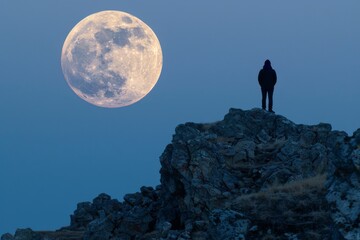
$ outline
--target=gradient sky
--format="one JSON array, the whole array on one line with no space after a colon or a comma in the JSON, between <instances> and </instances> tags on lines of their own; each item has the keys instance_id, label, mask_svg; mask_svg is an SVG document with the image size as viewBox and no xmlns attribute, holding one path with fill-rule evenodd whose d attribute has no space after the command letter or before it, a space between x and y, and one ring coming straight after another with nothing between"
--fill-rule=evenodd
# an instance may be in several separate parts
<instances>
[{"instance_id":1,"label":"gradient sky","mask_svg":"<svg viewBox=\"0 0 360 240\"><path fill-rule=\"evenodd\" d=\"M278 82L274 95L274 111L297 123L314 124L327 121L337 130L344 130L350 134L360 127L360 27L360 0L339 1L327 0L309 1L248 1L230 0L226 1L208 0L186 1L152 0L112 0L102 1L68 0L0 0L0 178L0 233L14 232L16 228L30 227L36 230L53 230L71 223L69 215L74 211L78 202L90 201L100 193L105 192L121 200L124 194L138 191L142 185L155 186L159 183L159 157L171 139L176 125L189 121L200 122L210 122L222 119L230 107L249 109L260 106L261 95L256 76L265 59L269 58L278 75ZM77 97L68 86L62 75L60 61L62 44L70 30L82 19L88 15L102 10L121 10L132 14L141 19L151 27L161 42L164 60L163 70L159 81L151 93L139 102L128 107L116 109L106 109L93 106Z\"/></svg>"}]
</instances>

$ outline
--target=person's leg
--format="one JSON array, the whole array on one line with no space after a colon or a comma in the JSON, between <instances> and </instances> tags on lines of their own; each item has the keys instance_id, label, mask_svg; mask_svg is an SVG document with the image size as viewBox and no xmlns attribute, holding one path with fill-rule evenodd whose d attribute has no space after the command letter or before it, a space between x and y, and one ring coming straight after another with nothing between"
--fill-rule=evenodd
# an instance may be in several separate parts
<instances>
[{"instance_id":1,"label":"person's leg","mask_svg":"<svg viewBox=\"0 0 360 240\"><path fill-rule=\"evenodd\" d=\"M261 88L262 96L262 109L264 109L265 111L266 107L266 102L267 92L265 88Z\"/></svg>"},{"instance_id":2,"label":"person's leg","mask_svg":"<svg viewBox=\"0 0 360 240\"><path fill-rule=\"evenodd\" d=\"M269 111L273 111L273 95L274 89L269 89L268 91L269 105Z\"/></svg>"}]
</instances>

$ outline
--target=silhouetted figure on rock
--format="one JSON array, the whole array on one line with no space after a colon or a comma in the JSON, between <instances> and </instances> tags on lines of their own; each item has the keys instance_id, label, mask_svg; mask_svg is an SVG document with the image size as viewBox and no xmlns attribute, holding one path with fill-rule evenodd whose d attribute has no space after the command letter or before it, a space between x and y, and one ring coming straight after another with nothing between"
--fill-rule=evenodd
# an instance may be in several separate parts
<instances>
[{"instance_id":1,"label":"silhouetted figure on rock","mask_svg":"<svg viewBox=\"0 0 360 240\"><path fill-rule=\"evenodd\" d=\"M276 71L272 68L270 60L266 60L263 67L260 71L258 77L258 81L261 87L262 97L262 109L266 110L266 98L268 95L268 111L274 113L273 108L273 97L274 87L277 81L277 78Z\"/></svg>"}]
</instances>

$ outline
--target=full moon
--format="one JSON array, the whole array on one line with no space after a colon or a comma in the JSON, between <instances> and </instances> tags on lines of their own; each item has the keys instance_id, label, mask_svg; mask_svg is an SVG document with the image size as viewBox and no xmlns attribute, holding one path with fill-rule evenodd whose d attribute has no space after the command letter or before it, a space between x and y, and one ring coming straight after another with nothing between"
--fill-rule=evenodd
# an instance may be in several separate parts
<instances>
[{"instance_id":1,"label":"full moon","mask_svg":"<svg viewBox=\"0 0 360 240\"><path fill-rule=\"evenodd\" d=\"M101 107L113 108L127 106L132 104L138 101L148 94L157 82L161 73L162 65L162 50L158 39L150 27L139 19L127 13L119 11L103 11L88 16L82 20L71 30L66 39L62 48L61 63L63 74L68 84L77 95L84 100L94 105Z\"/></svg>"}]
</instances>

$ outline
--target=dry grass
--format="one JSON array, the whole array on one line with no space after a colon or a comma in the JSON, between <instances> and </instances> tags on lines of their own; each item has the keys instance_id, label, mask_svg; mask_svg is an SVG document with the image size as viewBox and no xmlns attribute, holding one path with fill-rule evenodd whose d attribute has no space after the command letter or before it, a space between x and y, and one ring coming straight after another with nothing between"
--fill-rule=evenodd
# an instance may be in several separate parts
<instances>
[{"instance_id":1,"label":"dry grass","mask_svg":"<svg viewBox=\"0 0 360 240\"><path fill-rule=\"evenodd\" d=\"M329 209L325 197L325 192L324 183L326 179L326 175L322 174L309 178L292 182L282 185L275 184L264 191L241 196L235 199L232 204L232 208L246 214L251 219L253 224L259 225L261 229L271 230L273 236L282 236L286 233L293 233L303 237L299 239L327 239L323 237L329 232L330 221ZM254 233L250 239L264 239L267 234L266 231Z\"/></svg>"},{"instance_id":2,"label":"dry grass","mask_svg":"<svg viewBox=\"0 0 360 240\"><path fill-rule=\"evenodd\" d=\"M302 195L312 190L317 191L323 189L326 178L326 174L320 174L322 175L317 175L313 177L296 181L291 182L283 185L276 183L264 191L259 192L241 196L236 199L234 203L250 200L252 201L258 199L266 199L270 198L275 195L281 195L285 194L287 195L291 194L292 196L297 195Z\"/></svg>"}]
</instances>

